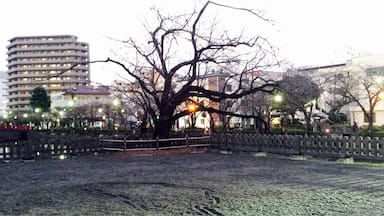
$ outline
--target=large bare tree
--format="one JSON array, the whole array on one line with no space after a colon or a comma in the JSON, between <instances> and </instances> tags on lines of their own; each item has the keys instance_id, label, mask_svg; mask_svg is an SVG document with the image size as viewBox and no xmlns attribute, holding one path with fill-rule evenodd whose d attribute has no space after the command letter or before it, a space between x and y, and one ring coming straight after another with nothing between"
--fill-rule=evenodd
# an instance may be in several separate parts
<instances>
[{"instance_id":1,"label":"large bare tree","mask_svg":"<svg viewBox=\"0 0 384 216\"><path fill-rule=\"evenodd\" d=\"M215 17L209 16L207 10L212 9L232 10L242 13L249 13L252 18L266 22L267 20L252 10L225 5L208 0L201 8L191 13L177 16L165 16L155 10L157 25L153 27L145 25L149 35L142 43L131 38L123 42L130 52L126 57L119 59L108 58L105 62L111 62L118 65L127 72L137 87L134 91L146 111L154 121L154 137L168 137L172 125L176 119L189 114L187 109L179 109L180 105L190 102L196 102L194 98L204 98L212 102L219 103L228 99L238 99L244 96L260 91L271 92L277 84L271 80L265 80L260 77L255 77L244 86L244 81L250 78L245 76L248 72L278 65L274 49L265 38L258 35L248 37L241 32L235 36L229 33L230 27L222 29ZM198 80L211 70L220 71L226 74L224 84L215 89L198 84ZM196 111L202 111L230 114L225 110L221 110L214 106L205 106L199 103ZM230 83L232 87L231 91L227 91L225 87Z\"/></svg>"}]
</instances>

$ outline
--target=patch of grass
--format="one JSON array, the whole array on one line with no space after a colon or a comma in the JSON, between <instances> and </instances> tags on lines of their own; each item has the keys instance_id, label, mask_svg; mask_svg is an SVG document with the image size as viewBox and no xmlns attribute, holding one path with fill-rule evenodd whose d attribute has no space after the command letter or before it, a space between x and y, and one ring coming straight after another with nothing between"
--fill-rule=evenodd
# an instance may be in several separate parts
<instances>
[{"instance_id":1,"label":"patch of grass","mask_svg":"<svg viewBox=\"0 0 384 216\"><path fill-rule=\"evenodd\" d=\"M380 167L384 167L384 161L378 161L368 160L358 159L354 159L354 164L364 166L369 166Z\"/></svg>"}]
</instances>

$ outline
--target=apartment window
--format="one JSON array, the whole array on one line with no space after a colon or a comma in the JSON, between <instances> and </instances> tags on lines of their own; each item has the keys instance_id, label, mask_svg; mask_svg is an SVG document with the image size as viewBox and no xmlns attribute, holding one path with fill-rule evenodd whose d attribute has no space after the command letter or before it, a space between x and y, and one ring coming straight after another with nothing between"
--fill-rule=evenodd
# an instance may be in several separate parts
<instances>
[{"instance_id":1,"label":"apartment window","mask_svg":"<svg viewBox=\"0 0 384 216\"><path fill-rule=\"evenodd\" d=\"M226 107L232 107L232 103L233 105L232 101L228 101L230 100L226 101Z\"/></svg>"},{"instance_id":2,"label":"apartment window","mask_svg":"<svg viewBox=\"0 0 384 216\"><path fill-rule=\"evenodd\" d=\"M226 90L227 91L231 92L232 90L232 85L228 84L227 83Z\"/></svg>"},{"instance_id":3,"label":"apartment window","mask_svg":"<svg viewBox=\"0 0 384 216\"><path fill-rule=\"evenodd\" d=\"M377 122L376 121L376 113L373 113L372 119L373 117L373 123ZM369 121L366 115L364 115L364 123L369 123Z\"/></svg>"}]
</instances>

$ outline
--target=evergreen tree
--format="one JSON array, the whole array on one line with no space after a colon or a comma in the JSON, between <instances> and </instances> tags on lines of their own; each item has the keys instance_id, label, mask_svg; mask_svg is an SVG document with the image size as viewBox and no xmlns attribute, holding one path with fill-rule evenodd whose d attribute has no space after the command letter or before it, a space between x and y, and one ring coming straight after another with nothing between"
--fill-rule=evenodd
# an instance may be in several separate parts
<instances>
[{"instance_id":1,"label":"evergreen tree","mask_svg":"<svg viewBox=\"0 0 384 216\"><path fill-rule=\"evenodd\" d=\"M30 101L30 105L32 109L32 111L35 111L37 109L41 109L39 110L43 112L47 112L50 110L51 102L49 95L48 95L46 90L43 87L39 86L40 87L36 87L32 92Z\"/></svg>"}]
</instances>

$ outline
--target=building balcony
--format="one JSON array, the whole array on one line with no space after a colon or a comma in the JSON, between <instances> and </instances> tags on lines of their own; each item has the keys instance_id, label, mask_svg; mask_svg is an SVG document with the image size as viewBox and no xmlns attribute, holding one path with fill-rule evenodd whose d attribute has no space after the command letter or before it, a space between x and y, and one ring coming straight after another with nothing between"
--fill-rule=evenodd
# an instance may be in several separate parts
<instances>
[{"instance_id":1,"label":"building balcony","mask_svg":"<svg viewBox=\"0 0 384 216\"><path fill-rule=\"evenodd\" d=\"M86 62L85 60L79 59L47 59L45 60L19 60L13 61L7 64L7 68L8 67L19 65L23 65L40 64L63 64L68 63L73 64Z\"/></svg>"},{"instance_id":2,"label":"building balcony","mask_svg":"<svg viewBox=\"0 0 384 216\"><path fill-rule=\"evenodd\" d=\"M13 88L7 91L10 93L12 93L22 91L32 91L34 87L27 87L21 86L23 87L11 87Z\"/></svg>"},{"instance_id":3,"label":"building balcony","mask_svg":"<svg viewBox=\"0 0 384 216\"><path fill-rule=\"evenodd\" d=\"M79 52L63 53L59 52L57 53L38 53L22 54L18 53L16 54L12 54L8 55L7 61L9 61L20 58L37 57L82 57L89 58L89 56L88 52Z\"/></svg>"},{"instance_id":4,"label":"building balcony","mask_svg":"<svg viewBox=\"0 0 384 216\"><path fill-rule=\"evenodd\" d=\"M21 108L22 107L14 108L10 107L9 110L10 111L15 112L13 113L17 113L16 115L20 116L24 113L29 113L31 109L30 106L28 106Z\"/></svg>"},{"instance_id":5,"label":"building balcony","mask_svg":"<svg viewBox=\"0 0 384 216\"><path fill-rule=\"evenodd\" d=\"M29 99L27 100L19 101L21 100L17 101L10 101L8 102L8 106L23 105L28 105L30 104L30 100Z\"/></svg>"},{"instance_id":6,"label":"building balcony","mask_svg":"<svg viewBox=\"0 0 384 216\"><path fill-rule=\"evenodd\" d=\"M9 55L16 52L24 52L47 51L61 51L59 52L70 50L88 51L88 47L86 47L75 45L65 45L63 46L50 46L32 47L25 47L27 48L16 47L8 49L7 54Z\"/></svg>"},{"instance_id":7,"label":"building balcony","mask_svg":"<svg viewBox=\"0 0 384 216\"><path fill-rule=\"evenodd\" d=\"M41 71L42 73L42 78L45 74L48 75L49 73L49 71L59 71L58 73L65 71L70 69L73 70L75 70L88 71L89 69L88 65L78 65L71 69L71 67L73 66L66 66L52 67L46 66L48 67L35 67L28 65L21 67L14 67L10 69L7 70L8 74L10 73L22 71ZM25 74L23 74L17 77L24 77L22 76L27 74ZM53 76L54 74L50 75Z\"/></svg>"},{"instance_id":8,"label":"building balcony","mask_svg":"<svg viewBox=\"0 0 384 216\"><path fill-rule=\"evenodd\" d=\"M75 36L70 36L56 37L52 37L51 36L52 40L48 40L49 36L48 35L45 39L45 41L43 37L39 37L33 38L35 37L27 38L29 37L22 38L18 38L16 39L6 46L8 50L8 48L18 45L31 44L47 44L74 43L80 43L82 42L77 42L77 37Z\"/></svg>"},{"instance_id":9,"label":"building balcony","mask_svg":"<svg viewBox=\"0 0 384 216\"><path fill-rule=\"evenodd\" d=\"M65 85L64 88L66 89L70 88L67 86L74 86L78 84L79 83L83 84L87 84L88 80L84 78L85 79L78 80L80 79L59 80L50 81L48 80L30 80L22 81L24 80L18 81L14 81L9 83L9 92L15 92L17 88L21 88L26 90L35 88L36 87L40 85L49 86L48 89L56 89L61 87L62 86L61 84ZM33 86L29 88L27 87L13 87L17 85L18 86Z\"/></svg>"}]
</instances>

